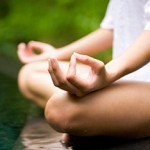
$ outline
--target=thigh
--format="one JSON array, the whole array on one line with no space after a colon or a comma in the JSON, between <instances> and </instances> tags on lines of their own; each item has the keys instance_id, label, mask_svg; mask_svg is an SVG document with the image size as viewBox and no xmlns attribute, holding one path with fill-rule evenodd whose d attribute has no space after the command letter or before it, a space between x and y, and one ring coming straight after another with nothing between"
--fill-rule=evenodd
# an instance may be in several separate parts
<instances>
[{"instance_id":1,"label":"thigh","mask_svg":"<svg viewBox=\"0 0 150 150\"><path fill-rule=\"evenodd\" d=\"M83 136L84 135L92 136L92 135L127 136L134 136L136 137L141 136L145 136L150 135L150 83L136 82L119 81L106 88L89 94L83 97L75 97L70 95L66 92L57 93L54 98L55 104L58 108L58 112L63 114L62 118L67 115L70 121L69 124L70 128L68 132L71 134Z\"/></svg>"},{"instance_id":2,"label":"thigh","mask_svg":"<svg viewBox=\"0 0 150 150\"><path fill-rule=\"evenodd\" d=\"M32 96L33 94L36 95L42 99L44 98L44 99L48 100L49 96L50 97L56 92L61 90L54 86L54 85L48 72L48 61L41 61L39 62L35 62L27 64L22 68L19 74L19 80L20 88L22 88L22 92L25 92L26 90L30 91L30 95ZM60 66L65 73L67 73L69 62L65 61L61 61L59 62ZM88 67L84 65L80 64L77 65L77 66L79 74L80 74L84 73L87 69ZM25 89L24 87L25 85Z\"/></svg>"}]
</instances>

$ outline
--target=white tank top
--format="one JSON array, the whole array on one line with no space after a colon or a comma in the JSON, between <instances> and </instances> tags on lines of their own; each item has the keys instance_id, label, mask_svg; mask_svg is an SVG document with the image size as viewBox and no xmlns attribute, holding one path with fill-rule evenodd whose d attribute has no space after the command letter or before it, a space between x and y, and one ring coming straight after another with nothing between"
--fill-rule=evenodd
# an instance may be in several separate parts
<instances>
[{"instance_id":1,"label":"white tank top","mask_svg":"<svg viewBox=\"0 0 150 150\"><path fill-rule=\"evenodd\" d=\"M136 39L144 30L150 30L150 0L110 0L106 13L106 14L101 24L101 27L107 29L112 29L114 32L113 51L113 58L115 58L122 54L124 50L126 50ZM124 79L142 81L150 81L150 63L149 63L140 69L124 77Z\"/></svg>"}]
</instances>

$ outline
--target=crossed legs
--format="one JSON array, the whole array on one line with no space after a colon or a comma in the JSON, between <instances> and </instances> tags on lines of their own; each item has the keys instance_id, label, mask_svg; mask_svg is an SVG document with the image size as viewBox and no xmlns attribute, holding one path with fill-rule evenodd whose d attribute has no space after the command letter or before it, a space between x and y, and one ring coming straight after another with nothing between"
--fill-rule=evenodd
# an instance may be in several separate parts
<instances>
[{"instance_id":1,"label":"crossed legs","mask_svg":"<svg viewBox=\"0 0 150 150\"><path fill-rule=\"evenodd\" d=\"M45 108L45 115L47 120L52 127L58 131L63 133L67 133L78 136L87 136L104 135L122 137L141 137L150 135L150 89L150 83L139 82L121 81L117 82L106 88L89 94L83 97L76 97L71 95L66 92L54 87L49 75L47 71L47 62L38 62L29 64L22 68L19 74L19 85L20 89L25 96L30 99L37 103L41 107ZM67 62L61 62L61 66L64 67L64 71L67 70ZM79 66L79 71L84 72L87 68L83 66Z\"/></svg>"},{"instance_id":2,"label":"crossed legs","mask_svg":"<svg viewBox=\"0 0 150 150\"><path fill-rule=\"evenodd\" d=\"M52 95L58 91L60 91L60 89L59 89L53 85L53 83L48 72L48 62L46 61L42 61L38 62L35 62L24 65L21 69L18 76L18 85L21 93L28 99L34 102L39 106L42 108L45 108L45 106L48 100ZM60 66L62 67L64 72L67 72L68 66L68 62L66 62L62 61L61 63L60 61ZM87 69L87 66L80 64L78 67L80 73L84 73Z\"/></svg>"},{"instance_id":3,"label":"crossed legs","mask_svg":"<svg viewBox=\"0 0 150 150\"><path fill-rule=\"evenodd\" d=\"M94 92L85 96L80 98L70 95L66 92L62 91L55 94L47 103L45 111L45 115L50 125L58 131L68 133L73 135L82 136L87 136L104 135L122 137L134 137L149 136L150 134L150 90L150 83L126 82L118 82L102 90Z\"/></svg>"}]
</instances>

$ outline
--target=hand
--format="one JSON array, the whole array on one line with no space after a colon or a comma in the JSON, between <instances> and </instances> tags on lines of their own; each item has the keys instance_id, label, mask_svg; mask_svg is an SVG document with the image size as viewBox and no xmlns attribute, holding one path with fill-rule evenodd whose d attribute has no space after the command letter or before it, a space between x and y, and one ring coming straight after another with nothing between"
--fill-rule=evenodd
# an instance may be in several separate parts
<instances>
[{"instance_id":1,"label":"hand","mask_svg":"<svg viewBox=\"0 0 150 150\"><path fill-rule=\"evenodd\" d=\"M28 63L36 61L46 60L47 59L51 56L55 56L56 52L55 48L52 46L48 44L39 42L32 41L30 42L26 45L25 43L20 43L18 46L18 56L21 62L24 63ZM39 54L37 54L36 55L35 50L38 50L39 52Z\"/></svg>"},{"instance_id":2,"label":"hand","mask_svg":"<svg viewBox=\"0 0 150 150\"><path fill-rule=\"evenodd\" d=\"M105 87L109 84L108 72L107 74L104 63L100 61L85 55L81 55L76 53L74 53L71 58L69 66L67 75L65 75L59 66L58 62L56 58L50 58L49 63L49 71L55 86L56 86L64 90L68 91L68 92L77 96L83 96L89 93ZM79 62L87 65L91 67L90 68L89 72L85 73L87 74L87 77L86 78L82 76L77 75L76 72L76 60L81 61Z\"/></svg>"},{"instance_id":3,"label":"hand","mask_svg":"<svg viewBox=\"0 0 150 150\"><path fill-rule=\"evenodd\" d=\"M72 94L79 95L77 96L81 95L80 89L78 89L70 83L67 80L66 72L63 71L60 67L56 58L55 57L51 57L49 60L49 66L48 70L51 76L51 78L55 86L60 88L66 91L67 91Z\"/></svg>"}]
</instances>

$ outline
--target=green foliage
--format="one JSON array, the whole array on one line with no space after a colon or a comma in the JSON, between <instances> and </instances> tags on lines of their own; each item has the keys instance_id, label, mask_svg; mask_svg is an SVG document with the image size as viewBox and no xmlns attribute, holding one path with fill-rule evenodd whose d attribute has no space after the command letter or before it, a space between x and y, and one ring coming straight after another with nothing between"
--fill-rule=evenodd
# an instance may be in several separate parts
<instances>
[{"instance_id":1,"label":"green foliage","mask_svg":"<svg viewBox=\"0 0 150 150\"><path fill-rule=\"evenodd\" d=\"M27 42L31 40L36 40L50 43L58 47L66 44L73 41L98 28L101 21L104 15L108 1L109 0L91 0L82 1L76 0L43 0L39 1L35 0L0 0L1 3L3 3L3 7L2 7L5 11L0 10L0 50L0 54L5 54L10 56L16 58L16 49L18 43L24 41L22 42Z\"/></svg>"}]
</instances>

